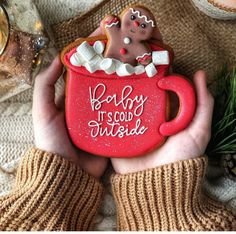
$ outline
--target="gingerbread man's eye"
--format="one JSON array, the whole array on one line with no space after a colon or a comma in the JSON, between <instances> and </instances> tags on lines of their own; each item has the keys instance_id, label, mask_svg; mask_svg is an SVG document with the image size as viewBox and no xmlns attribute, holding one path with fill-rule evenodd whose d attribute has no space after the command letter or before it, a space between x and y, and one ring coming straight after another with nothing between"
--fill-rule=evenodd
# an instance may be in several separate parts
<instances>
[{"instance_id":1,"label":"gingerbread man's eye","mask_svg":"<svg viewBox=\"0 0 236 234\"><path fill-rule=\"evenodd\" d=\"M133 15L131 15L130 18L131 20L135 20L137 18Z\"/></svg>"},{"instance_id":2,"label":"gingerbread man's eye","mask_svg":"<svg viewBox=\"0 0 236 234\"><path fill-rule=\"evenodd\" d=\"M140 26L143 28L146 28L146 24L144 23L143 22Z\"/></svg>"}]
</instances>

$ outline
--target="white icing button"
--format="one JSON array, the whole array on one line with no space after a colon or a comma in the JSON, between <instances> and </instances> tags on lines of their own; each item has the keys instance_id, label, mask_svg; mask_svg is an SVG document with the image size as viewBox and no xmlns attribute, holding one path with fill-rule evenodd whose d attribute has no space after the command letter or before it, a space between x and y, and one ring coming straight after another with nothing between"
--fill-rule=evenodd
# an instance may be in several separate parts
<instances>
[{"instance_id":1,"label":"white icing button","mask_svg":"<svg viewBox=\"0 0 236 234\"><path fill-rule=\"evenodd\" d=\"M124 40L125 45L126 44L130 44L131 43L131 39L129 37L125 37Z\"/></svg>"}]
</instances>

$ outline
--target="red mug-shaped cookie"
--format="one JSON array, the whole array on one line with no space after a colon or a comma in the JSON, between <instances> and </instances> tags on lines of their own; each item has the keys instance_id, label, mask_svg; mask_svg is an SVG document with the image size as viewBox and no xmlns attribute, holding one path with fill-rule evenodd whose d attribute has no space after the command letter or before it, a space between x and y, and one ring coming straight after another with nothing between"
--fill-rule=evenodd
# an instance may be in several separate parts
<instances>
[{"instance_id":1,"label":"red mug-shaped cookie","mask_svg":"<svg viewBox=\"0 0 236 234\"><path fill-rule=\"evenodd\" d=\"M62 54L62 60L67 69L66 106L66 121L69 134L74 144L81 149L96 155L111 157L132 157L142 155L160 146L165 140L167 136L173 135L186 128L191 121L195 111L195 94L192 85L182 77L178 75L173 75L165 76L168 71L169 65L165 65L157 66L158 73L154 77L150 78L144 73L140 75L135 75L123 77L118 77L115 73L111 75L107 75L104 71L97 71L92 74L83 67L75 67L70 62L70 58L76 50L76 48L82 41L80 40L67 47ZM176 93L179 99L179 110L177 116L172 120L168 122L168 109L169 107L167 91L172 91ZM152 51L164 50L157 45L151 44ZM92 45L95 39L85 39Z\"/></svg>"}]
</instances>

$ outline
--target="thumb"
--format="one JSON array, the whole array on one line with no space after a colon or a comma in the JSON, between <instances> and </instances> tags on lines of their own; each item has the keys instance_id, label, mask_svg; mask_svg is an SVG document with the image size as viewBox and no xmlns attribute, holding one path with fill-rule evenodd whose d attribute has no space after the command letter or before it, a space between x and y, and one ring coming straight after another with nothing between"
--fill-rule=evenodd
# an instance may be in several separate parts
<instances>
[{"instance_id":1,"label":"thumb","mask_svg":"<svg viewBox=\"0 0 236 234\"><path fill-rule=\"evenodd\" d=\"M202 130L206 132L210 132L212 120L213 110L214 104L214 100L210 92L209 92L207 88L206 75L204 71L198 71L194 76L194 83L196 88L197 96L197 107L195 116L191 125L190 128L196 134L198 132Z\"/></svg>"},{"instance_id":2,"label":"thumb","mask_svg":"<svg viewBox=\"0 0 236 234\"><path fill-rule=\"evenodd\" d=\"M46 113L50 113L52 110L56 111L56 106L54 101L55 95L55 88L54 86L57 80L58 80L62 73L62 64L61 64L59 56L57 56L53 61L52 63L46 70L42 72L36 77L35 81L33 99L33 114L36 112L43 115Z\"/></svg>"}]
</instances>

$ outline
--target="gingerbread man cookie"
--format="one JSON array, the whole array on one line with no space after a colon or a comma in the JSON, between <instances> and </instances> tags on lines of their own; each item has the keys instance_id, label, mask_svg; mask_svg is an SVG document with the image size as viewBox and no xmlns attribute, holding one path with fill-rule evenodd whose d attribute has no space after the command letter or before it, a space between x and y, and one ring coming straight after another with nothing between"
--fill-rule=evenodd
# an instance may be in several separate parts
<instances>
[{"instance_id":1,"label":"gingerbread man cookie","mask_svg":"<svg viewBox=\"0 0 236 234\"><path fill-rule=\"evenodd\" d=\"M108 15L102 22L102 26L108 39L108 41L105 53L105 57L114 58L126 63L133 65L141 64L146 65L150 63L152 58L151 53L152 52L146 41L152 38L158 29L157 30L155 19L152 13L147 9L139 5L126 8L121 14L120 18L112 15Z\"/></svg>"}]
</instances>

